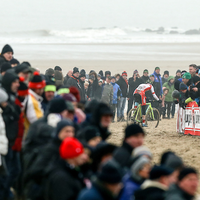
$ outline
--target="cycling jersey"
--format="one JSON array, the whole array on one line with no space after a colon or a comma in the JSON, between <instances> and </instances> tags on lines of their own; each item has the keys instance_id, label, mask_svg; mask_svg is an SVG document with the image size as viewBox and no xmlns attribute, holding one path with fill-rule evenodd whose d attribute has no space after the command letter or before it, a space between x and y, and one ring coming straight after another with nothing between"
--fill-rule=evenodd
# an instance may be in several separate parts
<instances>
[{"instance_id":1,"label":"cycling jersey","mask_svg":"<svg viewBox=\"0 0 200 200\"><path fill-rule=\"evenodd\" d=\"M142 104L142 106L146 105L146 99L145 92L149 91L151 90L153 97L158 101L159 99L155 93L154 88L151 84L140 84L136 89L134 92L134 94L140 94L142 102L141 106Z\"/></svg>"}]
</instances>

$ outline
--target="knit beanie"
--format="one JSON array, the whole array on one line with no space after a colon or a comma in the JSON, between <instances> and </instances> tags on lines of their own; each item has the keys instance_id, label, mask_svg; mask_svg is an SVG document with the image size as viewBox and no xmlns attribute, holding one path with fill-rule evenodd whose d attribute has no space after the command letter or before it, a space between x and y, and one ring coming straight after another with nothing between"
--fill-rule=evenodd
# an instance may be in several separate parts
<instances>
[{"instance_id":1,"label":"knit beanie","mask_svg":"<svg viewBox=\"0 0 200 200\"><path fill-rule=\"evenodd\" d=\"M169 71L164 71L164 75L168 75L169 77Z\"/></svg>"},{"instance_id":2,"label":"knit beanie","mask_svg":"<svg viewBox=\"0 0 200 200\"><path fill-rule=\"evenodd\" d=\"M49 113L60 113L64 111L65 110L67 110L67 105L64 99L62 98L55 98L51 100L49 104Z\"/></svg>"},{"instance_id":3,"label":"knit beanie","mask_svg":"<svg viewBox=\"0 0 200 200\"><path fill-rule=\"evenodd\" d=\"M24 96L28 95L29 91L28 93L28 86L23 82L25 81L24 77L19 77L20 85L18 89L18 96Z\"/></svg>"},{"instance_id":4,"label":"knit beanie","mask_svg":"<svg viewBox=\"0 0 200 200\"><path fill-rule=\"evenodd\" d=\"M110 71L106 71L105 74L105 76L109 75L110 77L111 73Z\"/></svg>"},{"instance_id":5,"label":"knit beanie","mask_svg":"<svg viewBox=\"0 0 200 200\"><path fill-rule=\"evenodd\" d=\"M135 148L133 153L133 157L143 156L144 155L149 157L150 158L154 157L153 156L149 148L145 146L140 146L136 148Z\"/></svg>"},{"instance_id":6,"label":"knit beanie","mask_svg":"<svg viewBox=\"0 0 200 200\"><path fill-rule=\"evenodd\" d=\"M70 93L70 92L69 88L67 88L63 86L62 86L58 89L57 94L59 95L66 94Z\"/></svg>"},{"instance_id":7,"label":"knit beanie","mask_svg":"<svg viewBox=\"0 0 200 200\"><path fill-rule=\"evenodd\" d=\"M177 73L181 73L181 70L177 70L176 73L177 75Z\"/></svg>"},{"instance_id":8,"label":"knit beanie","mask_svg":"<svg viewBox=\"0 0 200 200\"><path fill-rule=\"evenodd\" d=\"M164 164L166 166L171 168L175 170L180 169L182 169L184 165L184 164L181 158L174 154L170 154L170 156L169 154Z\"/></svg>"},{"instance_id":9,"label":"knit beanie","mask_svg":"<svg viewBox=\"0 0 200 200\"><path fill-rule=\"evenodd\" d=\"M103 71L101 70L100 69L99 73L101 76L102 78L103 74Z\"/></svg>"},{"instance_id":10,"label":"knit beanie","mask_svg":"<svg viewBox=\"0 0 200 200\"><path fill-rule=\"evenodd\" d=\"M33 78L32 79L29 83L29 88L32 89L40 89L44 88L46 84L45 82L46 81L42 79L42 77L38 71L35 71L33 74Z\"/></svg>"},{"instance_id":11,"label":"knit beanie","mask_svg":"<svg viewBox=\"0 0 200 200\"><path fill-rule=\"evenodd\" d=\"M10 63L6 62L7 63L3 63L1 67L1 73L4 72L5 72L10 69L12 68Z\"/></svg>"},{"instance_id":12,"label":"knit beanie","mask_svg":"<svg viewBox=\"0 0 200 200\"><path fill-rule=\"evenodd\" d=\"M51 68L50 68L46 70L45 75L47 76L51 76L55 75L55 71Z\"/></svg>"},{"instance_id":13,"label":"knit beanie","mask_svg":"<svg viewBox=\"0 0 200 200\"><path fill-rule=\"evenodd\" d=\"M185 79L191 79L191 74L189 72L185 72L187 73L184 73L182 78Z\"/></svg>"},{"instance_id":14,"label":"knit beanie","mask_svg":"<svg viewBox=\"0 0 200 200\"><path fill-rule=\"evenodd\" d=\"M111 79L115 79L116 81L116 77L114 76L112 76Z\"/></svg>"},{"instance_id":15,"label":"knit beanie","mask_svg":"<svg viewBox=\"0 0 200 200\"><path fill-rule=\"evenodd\" d=\"M192 174L198 174L196 170L194 168L188 167L184 167L186 168L183 168L180 172L178 179L180 181L186 177L187 175Z\"/></svg>"},{"instance_id":16,"label":"knit beanie","mask_svg":"<svg viewBox=\"0 0 200 200\"><path fill-rule=\"evenodd\" d=\"M83 68L80 72L80 77L79 75L80 79L82 77L86 77L86 73L84 69Z\"/></svg>"},{"instance_id":17,"label":"knit beanie","mask_svg":"<svg viewBox=\"0 0 200 200\"><path fill-rule=\"evenodd\" d=\"M98 174L97 177L99 178L97 179L105 183L113 184L120 183L122 180L123 174L122 176L122 171L119 165L116 161L112 160L109 160L109 161L102 165L101 170Z\"/></svg>"},{"instance_id":18,"label":"knit beanie","mask_svg":"<svg viewBox=\"0 0 200 200\"><path fill-rule=\"evenodd\" d=\"M133 75L136 74L138 74L138 70L135 70L133 73Z\"/></svg>"},{"instance_id":19,"label":"knit beanie","mask_svg":"<svg viewBox=\"0 0 200 200\"><path fill-rule=\"evenodd\" d=\"M194 84L200 81L200 77L198 76L194 76L193 78L193 82Z\"/></svg>"},{"instance_id":20,"label":"knit beanie","mask_svg":"<svg viewBox=\"0 0 200 200\"><path fill-rule=\"evenodd\" d=\"M56 78L52 77L48 76L50 77L46 80L46 85L44 91L45 92L56 92L55 79Z\"/></svg>"},{"instance_id":21,"label":"knit beanie","mask_svg":"<svg viewBox=\"0 0 200 200\"><path fill-rule=\"evenodd\" d=\"M77 88L73 86L72 85L69 89L71 94L73 94L77 100L77 102L80 102L81 99L79 90Z\"/></svg>"},{"instance_id":22,"label":"knit beanie","mask_svg":"<svg viewBox=\"0 0 200 200\"><path fill-rule=\"evenodd\" d=\"M77 100L73 94L69 93L68 94L64 94L62 97L65 101L76 102L77 102Z\"/></svg>"},{"instance_id":23,"label":"knit beanie","mask_svg":"<svg viewBox=\"0 0 200 200\"><path fill-rule=\"evenodd\" d=\"M74 67L73 70L73 74L79 72L79 69L76 67Z\"/></svg>"},{"instance_id":24,"label":"knit beanie","mask_svg":"<svg viewBox=\"0 0 200 200\"><path fill-rule=\"evenodd\" d=\"M138 136L136 135L141 134L145 136L145 133L141 126L140 126L136 124L132 124L128 126L127 126L125 130L125 139L131 136Z\"/></svg>"},{"instance_id":25,"label":"knit beanie","mask_svg":"<svg viewBox=\"0 0 200 200\"><path fill-rule=\"evenodd\" d=\"M160 70L160 67L155 67L155 70L159 70L158 69Z\"/></svg>"},{"instance_id":26,"label":"knit beanie","mask_svg":"<svg viewBox=\"0 0 200 200\"><path fill-rule=\"evenodd\" d=\"M83 130L84 136L83 135L84 138L87 142L92 139L99 136L100 138L100 134L98 130L95 126L89 126L87 127Z\"/></svg>"},{"instance_id":27,"label":"knit beanie","mask_svg":"<svg viewBox=\"0 0 200 200\"><path fill-rule=\"evenodd\" d=\"M122 76L127 76L127 72L125 70L123 73L122 71Z\"/></svg>"},{"instance_id":28,"label":"knit beanie","mask_svg":"<svg viewBox=\"0 0 200 200\"><path fill-rule=\"evenodd\" d=\"M150 180L154 180L158 179L163 176L168 176L172 174L174 170L173 170L170 168L163 165L157 166L156 164L152 169L150 173Z\"/></svg>"},{"instance_id":29,"label":"knit beanie","mask_svg":"<svg viewBox=\"0 0 200 200\"><path fill-rule=\"evenodd\" d=\"M16 65L20 64L18 60L14 58L13 57L10 61L11 66L13 64L18 64Z\"/></svg>"},{"instance_id":30,"label":"knit beanie","mask_svg":"<svg viewBox=\"0 0 200 200\"><path fill-rule=\"evenodd\" d=\"M8 52L12 52L14 55L14 52L12 48L9 44L6 44L3 48L1 52L2 55Z\"/></svg>"},{"instance_id":31,"label":"knit beanie","mask_svg":"<svg viewBox=\"0 0 200 200\"><path fill-rule=\"evenodd\" d=\"M15 68L16 75L17 74L19 74L20 72L29 73L27 72L31 73L32 72L29 66L25 64L19 64L21 65L17 65Z\"/></svg>"},{"instance_id":32,"label":"knit beanie","mask_svg":"<svg viewBox=\"0 0 200 200\"><path fill-rule=\"evenodd\" d=\"M73 126L73 122L69 120L65 119L64 119L59 122L58 123L55 131L56 133L57 136L59 133L64 127L69 126Z\"/></svg>"},{"instance_id":33,"label":"knit beanie","mask_svg":"<svg viewBox=\"0 0 200 200\"><path fill-rule=\"evenodd\" d=\"M179 99L180 97L180 92L178 90L174 90L172 94L172 97L176 99Z\"/></svg>"},{"instance_id":34,"label":"knit beanie","mask_svg":"<svg viewBox=\"0 0 200 200\"><path fill-rule=\"evenodd\" d=\"M147 69L146 69L142 72L145 73L149 73Z\"/></svg>"},{"instance_id":35,"label":"knit beanie","mask_svg":"<svg viewBox=\"0 0 200 200\"><path fill-rule=\"evenodd\" d=\"M8 100L8 96L6 92L1 88L0 89L0 103L6 102Z\"/></svg>"},{"instance_id":36,"label":"knit beanie","mask_svg":"<svg viewBox=\"0 0 200 200\"><path fill-rule=\"evenodd\" d=\"M62 71L62 68L58 66L55 66L54 70L61 71Z\"/></svg>"},{"instance_id":37,"label":"knit beanie","mask_svg":"<svg viewBox=\"0 0 200 200\"><path fill-rule=\"evenodd\" d=\"M182 82L181 84L180 82L179 89L180 91L185 90L187 90L187 85L186 85Z\"/></svg>"},{"instance_id":38,"label":"knit beanie","mask_svg":"<svg viewBox=\"0 0 200 200\"><path fill-rule=\"evenodd\" d=\"M82 144L75 138L66 138L62 143L60 146L59 151L61 158L65 160L68 159L72 159L79 156L80 155L84 152L84 149Z\"/></svg>"}]
</instances>

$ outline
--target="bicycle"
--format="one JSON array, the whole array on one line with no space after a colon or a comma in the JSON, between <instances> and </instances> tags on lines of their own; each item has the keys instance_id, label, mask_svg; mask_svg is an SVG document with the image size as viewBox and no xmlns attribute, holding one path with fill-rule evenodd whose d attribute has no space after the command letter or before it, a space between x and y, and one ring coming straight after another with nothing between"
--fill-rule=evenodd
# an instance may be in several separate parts
<instances>
[{"instance_id":1,"label":"bicycle","mask_svg":"<svg viewBox=\"0 0 200 200\"><path fill-rule=\"evenodd\" d=\"M160 115L159 111L155 108L152 108L152 107L151 103L146 103L147 108L146 111L146 119L145 123L150 127L155 127L156 129L159 124L160 119ZM142 124L142 113L141 104L140 104L136 107L138 108L132 108L129 112L127 118L127 125L134 123L141 124Z\"/></svg>"}]
</instances>

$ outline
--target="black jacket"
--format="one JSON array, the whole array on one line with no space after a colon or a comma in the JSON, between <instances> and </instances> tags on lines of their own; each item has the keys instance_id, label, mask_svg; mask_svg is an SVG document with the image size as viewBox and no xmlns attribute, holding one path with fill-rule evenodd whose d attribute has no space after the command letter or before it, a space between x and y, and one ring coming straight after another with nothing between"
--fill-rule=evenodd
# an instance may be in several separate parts
<instances>
[{"instance_id":1,"label":"black jacket","mask_svg":"<svg viewBox=\"0 0 200 200\"><path fill-rule=\"evenodd\" d=\"M180 80L176 80L174 84L175 89L179 91L179 87L181 82ZM192 79L190 79L186 85L189 86L193 85L192 84Z\"/></svg>"},{"instance_id":2,"label":"black jacket","mask_svg":"<svg viewBox=\"0 0 200 200\"><path fill-rule=\"evenodd\" d=\"M131 79L130 77L128 81L129 87L128 98L133 98L133 94L135 90L142 82L142 80L138 78L137 77L135 82L133 77L131 77Z\"/></svg>"},{"instance_id":3,"label":"black jacket","mask_svg":"<svg viewBox=\"0 0 200 200\"><path fill-rule=\"evenodd\" d=\"M83 181L83 175L65 161L61 159L60 159L55 166L54 170L49 174L46 184L45 192L45 196L47 200L76 200L79 193L85 186L85 185Z\"/></svg>"},{"instance_id":4,"label":"black jacket","mask_svg":"<svg viewBox=\"0 0 200 200\"><path fill-rule=\"evenodd\" d=\"M157 96L158 98L160 94L160 83L158 82L152 82L154 83L150 82L150 85L151 83L154 88L155 93ZM155 100L151 92L152 91L147 91L146 93L147 101L150 100Z\"/></svg>"},{"instance_id":5,"label":"black jacket","mask_svg":"<svg viewBox=\"0 0 200 200\"><path fill-rule=\"evenodd\" d=\"M80 93L81 101L85 101L86 100L85 97L85 91L84 84L85 82L80 79L79 78L80 88Z\"/></svg>"},{"instance_id":6,"label":"black jacket","mask_svg":"<svg viewBox=\"0 0 200 200\"><path fill-rule=\"evenodd\" d=\"M63 86L67 86L67 82L70 77L69 78L68 73L64 78L63 84L65 85Z\"/></svg>"},{"instance_id":7,"label":"black jacket","mask_svg":"<svg viewBox=\"0 0 200 200\"><path fill-rule=\"evenodd\" d=\"M141 83L139 84L144 84L148 82L149 80L149 76L147 76L147 77L143 75L140 79Z\"/></svg>"},{"instance_id":8,"label":"black jacket","mask_svg":"<svg viewBox=\"0 0 200 200\"><path fill-rule=\"evenodd\" d=\"M65 86L69 87L74 86L72 87L76 87L80 92L81 88L80 83L78 78L77 78L72 75L69 79L68 78L67 85Z\"/></svg>"},{"instance_id":9,"label":"black jacket","mask_svg":"<svg viewBox=\"0 0 200 200\"><path fill-rule=\"evenodd\" d=\"M6 60L3 55L0 55L0 70L1 68L1 67L4 63L8 62L10 62Z\"/></svg>"},{"instance_id":10,"label":"black jacket","mask_svg":"<svg viewBox=\"0 0 200 200\"><path fill-rule=\"evenodd\" d=\"M128 143L124 142L123 142L122 146L117 149L116 150L113 155L114 160L118 162L119 163L121 167L126 168L130 167L129 166L130 161L133 150L133 149Z\"/></svg>"},{"instance_id":11,"label":"black jacket","mask_svg":"<svg viewBox=\"0 0 200 200\"><path fill-rule=\"evenodd\" d=\"M122 92L122 97L127 97L128 87L128 86L125 80L121 77L120 78L116 83L119 85Z\"/></svg>"},{"instance_id":12,"label":"black jacket","mask_svg":"<svg viewBox=\"0 0 200 200\"><path fill-rule=\"evenodd\" d=\"M183 191L182 189L177 186L179 185L172 185L166 193L165 196L165 200L193 200L194 198L194 196L192 196Z\"/></svg>"},{"instance_id":13,"label":"black jacket","mask_svg":"<svg viewBox=\"0 0 200 200\"><path fill-rule=\"evenodd\" d=\"M164 78L164 75L162 78L162 85L167 82L168 82L168 79Z\"/></svg>"}]
</instances>

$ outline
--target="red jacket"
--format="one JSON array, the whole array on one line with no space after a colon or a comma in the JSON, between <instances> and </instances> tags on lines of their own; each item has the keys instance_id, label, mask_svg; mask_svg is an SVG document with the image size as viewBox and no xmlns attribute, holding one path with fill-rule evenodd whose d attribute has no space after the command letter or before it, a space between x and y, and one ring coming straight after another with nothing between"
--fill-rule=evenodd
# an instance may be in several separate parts
<instances>
[{"instance_id":1,"label":"red jacket","mask_svg":"<svg viewBox=\"0 0 200 200\"><path fill-rule=\"evenodd\" d=\"M12 147L12 150L20 152L18 151L21 151L22 146L22 142L24 131L24 114L21 110L21 112L18 123L18 133L17 137L15 141L15 143ZM21 103L18 98L16 98L15 103L16 105L20 107L20 109L23 107Z\"/></svg>"}]
</instances>

